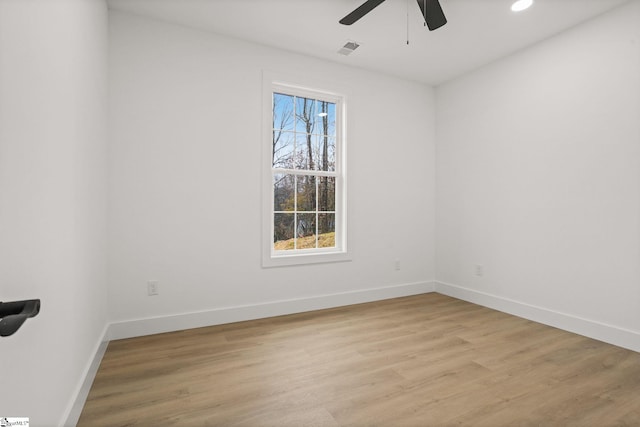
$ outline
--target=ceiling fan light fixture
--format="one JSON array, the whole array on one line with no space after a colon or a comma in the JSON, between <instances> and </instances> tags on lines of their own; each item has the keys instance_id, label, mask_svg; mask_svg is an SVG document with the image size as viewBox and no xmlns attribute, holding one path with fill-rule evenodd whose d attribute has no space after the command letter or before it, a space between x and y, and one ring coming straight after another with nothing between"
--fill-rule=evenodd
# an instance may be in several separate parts
<instances>
[{"instance_id":1,"label":"ceiling fan light fixture","mask_svg":"<svg viewBox=\"0 0 640 427\"><path fill-rule=\"evenodd\" d=\"M527 9L533 4L533 0L517 0L512 4L511 9L514 12L519 12Z\"/></svg>"}]
</instances>

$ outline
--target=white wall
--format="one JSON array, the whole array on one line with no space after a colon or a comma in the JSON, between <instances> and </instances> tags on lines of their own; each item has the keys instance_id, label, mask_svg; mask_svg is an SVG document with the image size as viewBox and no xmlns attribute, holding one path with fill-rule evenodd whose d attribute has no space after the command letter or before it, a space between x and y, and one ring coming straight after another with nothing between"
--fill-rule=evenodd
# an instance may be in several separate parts
<instances>
[{"instance_id":1,"label":"white wall","mask_svg":"<svg viewBox=\"0 0 640 427\"><path fill-rule=\"evenodd\" d=\"M120 322L157 317L175 319L167 316L277 303L274 310L312 307L304 302L328 295L330 304L427 289L434 277L435 109L433 92L425 86L213 35L118 13L111 14L109 78L112 143L109 154L110 230L108 255L106 246L106 8L100 0L0 0L0 300L42 298L42 312L12 337L1 338L0 416L29 416L34 425L56 425L72 418L72 406L102 339L107 318L105 258L109 257L109 320ZM441 291L499 306L501 301L542 310L637 335L640 322L640 152L640 2L635 2L532 48L438 88L438 192L437 277ZM308 76L349 89L349 209L354 257L352 262L277 269L260 269L261 70L267 69ZM146 297L146 280L160 280L160 297ZM474 264L484 265L484 277L473 276ZM401 260L402 270L394 271L395 259Z\"/></svg>"},{"instance_id":2,"label":"white wall","mask_svg":"<svg viewBox=\"0 0 640 427\"><path fill-rule=\"evenodd\" d=\"M0 301L40 298L42 303L40 315L26 322L14 335L0 339L0 416L29 417L33 425L60 425L65 421L105 330L106 320L106 96L107 9L103 1L71 0L43 1L31 0L1 0L0 8Z\"/></svg>"},{"instance_id":3,"label":"white wall","mask_svg":"<svg viewBox=\"0 0 640 427\"><path fill-rule=\"evenodd\" d=\"M355 299L383 295L367 289L418 284L410 289L428 289L434 277L434 91L422 85L190 29L117 12L110 13L110 207L109 294L111 319L116 322L258 305L294 300L286 310L312 308L303 301L329 295L359 295ZM354 254L352 262L272 269L261 269L261 101L262 69L314 78L348 89L348 162L350 233ZM115 337L196 325L171 321L158 329L116 330ZM147 297L146 280L159 280L160 296ZM401 271L394 271L395 259L401 260ZM333 298L331 304L354 300Z\"/></svg>"},{"instance_id":4,"label":"white wall","mask_svg":"<svg viewBox=\"0 0 640 427\"><path fill-rule=\"evenodd\" d=\"M578 330L640 350L640 1L635 1L522 52L437 88L437 269L438 289L465 298L512 309L521 315L531 308L541 320L561 319L557 323L585 320ZM474 264L484 265L484 276L474 276ZM616 341L609 334L626 333L626 341ZM601 326L612 327L604 335L592 332Z\"/></svg>"}]
</instances>

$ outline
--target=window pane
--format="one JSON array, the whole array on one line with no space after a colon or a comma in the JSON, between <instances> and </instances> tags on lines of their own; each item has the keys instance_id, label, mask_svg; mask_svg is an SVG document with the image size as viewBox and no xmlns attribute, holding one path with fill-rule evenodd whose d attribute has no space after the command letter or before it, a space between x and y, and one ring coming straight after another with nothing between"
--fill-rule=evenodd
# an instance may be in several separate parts
<instances>
[{"instance_id":1,"label":"window pane","mask_svg":"<svg viewBox=\"0 0 640 427\"><path fill-rule=\"evenodd\" d=\"M316 213L302 213L297 215L296 238L297 236L297 249L303 249L316 248Z\"/></svg>"},{"instance_id":2,"label":"window pane","mask_svg":"<svg viewBox=\"0 0 640 427\"><path fill-rule=\"evenodd\" d=\"M322 133L327 135L335 137L336 135L336 105L333 103L328 103L327 108L327 132Z\"/></svg>"},{"instance_id":3,"label":"window pane","mask_svg":"<svg viewBox=\"0 0 640 427\"><path fill-rule=\"evenodd\" d=\"M335 137L331 137L322 135L316 135L313 140L313 153L315 161L315 170L331 171L335 171Z\"/></svg>"},{"instance_id":4,"label":"window pane","mask_svg":"<svg viewBox=\"0 0 640 427\"><path fill-rule=\"evenodd\" d=\"M295 176L286 174L274 174L274 211L293 211L295 208L295 192L294 188L295 180Z\"/></svg>"},{"instance_id":5,"label":"window pane","mask_svg":"<svg viewBox=\"0 0 640 427\"><path fill-rule=\"evenodd\" d=\"M295 128L297 132L304 133L313 133L315 128L316 105L315 100L301 97L296 97L296 110L295 114L296 122Z\"/></svg>"},{"instance_id":6,"label":"window pane","mask_svg":"<svg viewBox=\"0 0 640 427\"><path fill-rule=\"evenodd\" d=\"M290 169L294 167L294 158L295 134L292 132L277 130L273 130L273 167L278 168L286 168Z\"/></svg>"},{"instance_id":7,"label":"window pane","mask_svg":"<svg viewBox=\"0 0 640 427\"><path fill-rule=\"evenodd\" d=\"M297 176L297 211L316 211L316 176L308 176Z\"/></svg>"},{"instance_id":8,"label":"window pane","mask_svg":"<svg viewBox=\"0 0 640 427\"><path fill-rule=\"evenodd\" d=\"M278 130L294 131L294 97L289 95L274 93L273 96L273 129Z\"/></svg>"},{"instance_id":9,"label":"window pane","mask_svg":"<svg viewBox=\"0 0 640 427\"><path fill-rule=\"evenodd\" d=\"M336 184L335 177L326 177L322 176L317 178L319 180L318 185L318 211L335 211L335 186Z\"/></svg>"},{"instance_id":10,"label":"window pane","mask_svg":"<svg viewBox=\"0 0 640 427\"><path fill-rule=\"evenodd\" d=\"M315 159L313 151L313 136L309 134L296 134L296 159L295 166L297 169L308 170L315 170Z\"/></svg>"},{"instance_id":11,"label":"window pane","mask_svg":"<svg viewBox=\"0 0 640 427\"><path fill-rule=\"evenodd\" d=\"M316 134L321 135L335 136L335 104L327 101L322 101L318 100L316 106L315 126L314 127Z\"/></svg>"},{"instance_id":12,"label":"window pane","mask_svg":"<svg viewBox=\"0 0 640 427\"><path fill-rule=\"evenodd\" d=\"M318 216L318 247L335 247L335 214L331 213L320 213Z\"/></svg>"},{"instance_id":13,"label":"window pane","mask_svg":"<svg viewBox=\"0 0 640 427\"><path fill-rule=\"evenodd\" d=\"M276 213L274 216L274 250L294 250L294 213Z\"/></svg>"}]
</instances>

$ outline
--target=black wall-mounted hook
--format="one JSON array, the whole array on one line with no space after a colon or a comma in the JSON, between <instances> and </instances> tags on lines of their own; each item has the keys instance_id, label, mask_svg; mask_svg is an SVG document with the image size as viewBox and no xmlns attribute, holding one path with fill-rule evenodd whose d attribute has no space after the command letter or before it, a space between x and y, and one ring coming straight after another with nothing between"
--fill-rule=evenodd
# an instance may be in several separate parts
<instances>
[{"instance_id":1,"label":"black wall-mounted hook","mask_svg":"<svg viewBox=\"0 0 640 427\"><path fill-rule=\"evenodd\" d=\"M28 300L9 302L0 302L0 336L9 336L16 332L25 321L27 318L34 317L39 313L40 307L40 299L34 299L32 300Z\"/></svg>"}]
</instances>

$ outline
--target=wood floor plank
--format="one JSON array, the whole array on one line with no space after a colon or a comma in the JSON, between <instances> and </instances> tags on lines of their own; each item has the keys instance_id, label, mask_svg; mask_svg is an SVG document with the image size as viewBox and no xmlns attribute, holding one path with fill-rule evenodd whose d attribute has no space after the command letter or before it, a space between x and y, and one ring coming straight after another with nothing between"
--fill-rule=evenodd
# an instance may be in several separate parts
<instances>
[{"instance_id":1,"label":"wood floor plank","mask_svg":"<svg viewBox=\"0 0 640 427\"><path fill-rule=\"evenodd\" d=\"M110 342L77 425L82 426L370 426L640 426L640 354L435 293L346 307Z\"/></svg>"}]
</instances>

